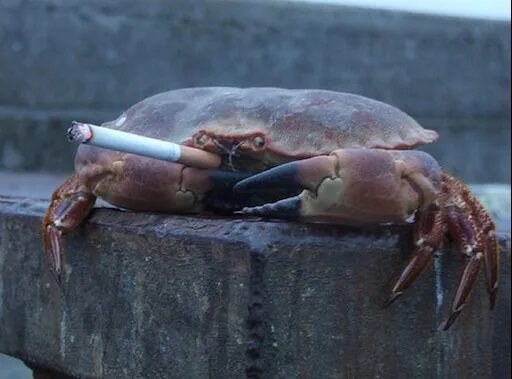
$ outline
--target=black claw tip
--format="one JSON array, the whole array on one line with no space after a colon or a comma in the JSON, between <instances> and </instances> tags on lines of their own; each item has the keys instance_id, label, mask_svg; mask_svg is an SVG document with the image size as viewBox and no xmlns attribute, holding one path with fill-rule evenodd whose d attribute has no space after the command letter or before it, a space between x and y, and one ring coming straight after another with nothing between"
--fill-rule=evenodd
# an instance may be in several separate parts
<instances>
[{"instance_id":1,"label":"black claw tip","mask_svg":"<svg viewBox=\"0 0 512 379\"><path fill-rule=\"evenodd\" d=\"M209 177L214 186L214 190L219 191L227 191L231 192L232 189L235 184L251 176L251 174L246 172L239 172L224 170L215 170L210 173Z\"/></svg>"},{"instance_id":2,"label":"black claw tip","mask_svg":"<svg viewBox=\"0 0 512 379\"><path fill-rule=\"evenodd\" d=\"M233 191L238 192L261 190L273 191L277 189L282 190L286 189L295 190L301 190L302 186L296 182L297 167L295 162L291 162L275 167L249 177L239 182L233 187Z\"/></svg>"},{"instance_id":3,"label":"black claw tip","mask_svg":"<svg viewBox=\"0 0 512 379\"><path fill-rule=\"evenodd\" d=\"M392 294L383 306L383 308L387 308L388 307L398 299L403 293L402 292L398 292L393 294Z\"/></svg>"}]
</instances>

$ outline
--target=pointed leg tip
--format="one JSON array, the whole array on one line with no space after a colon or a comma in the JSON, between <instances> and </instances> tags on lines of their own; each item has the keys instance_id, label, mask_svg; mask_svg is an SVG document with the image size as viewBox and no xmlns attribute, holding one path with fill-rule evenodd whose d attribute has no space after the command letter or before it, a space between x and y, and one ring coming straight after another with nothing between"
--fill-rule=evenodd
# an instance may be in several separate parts
<instances>
[{"instance_id":1,"label":"pointed leg tip","mask_svg":"<svg viewBox=\"0 0 512 379\"><path fill-rule=\"evenodd\" d=\"M451 324L451 323L447 322L449 321L447 320L445 321L439 325L438 330L441 331L446 331L450 328Z\"/></svg>"},{"instance_id":2,"label":"pointed leg tip","mask_svg":"<svg viewBox=\"0 0 512 379\"><path fill-rule=\"evenodd\" d=\"M443 331L447 331L454 323L460 314L461 312L461 310L456 311L452 312L448 319L443 323L441 324L439 329Z\"/></svg>"},{"instance_id":3,"label":"pointed leg tip","mask_svg":"<svg viewBox=\"0 0 512 379\"><path fill-rule=\"evenodd\" d=\"M63 278L62 267L60 263L52 262L50 265L50 270L52 274L56 281L59 285L59 287L62 283Z\"/></svg>"},{"instance_id":4,"label":"pointed leg tip","mask_svg":"<svg viewBox=\"0 0 512 379\"><path fill-rule=\"evenodd\" d=\"M61 270L54 267L50 267L50 271L52 274L52 275L59 287L61 287L63 283L63 274Z\"/></svg>"},{"instance_id":5,"label":"pointed leg tip","mask_svg":"<svg viewBox=\"0 0 512 379\"><path fill-rule=\"evenodd\" d=\"M404 292L397 292L393 294L392 294L385 303L382 308L386 308L388 307L398 299L403 293Z\"/></svg>"}]
</instances>

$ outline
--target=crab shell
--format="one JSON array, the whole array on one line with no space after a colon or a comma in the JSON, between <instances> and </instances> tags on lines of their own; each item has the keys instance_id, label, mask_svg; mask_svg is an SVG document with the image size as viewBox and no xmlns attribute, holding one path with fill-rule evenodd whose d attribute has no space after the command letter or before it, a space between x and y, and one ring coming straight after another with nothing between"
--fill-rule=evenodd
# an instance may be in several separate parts
<instances>
[{"instance_id":1,"label":"crab shell","mask_svg":"<svg viewBox=\"0 0 512 379\"><path fill-rule=\"evenodd\" d=\"M437 133L423 128L407 114L387 104L356 95L322 90L292 90L273 88L253 88L245 89L221 87L217 88L196 88L175 90L155 95L136 104L123 113L114 121L106 122L102 126L204 149L227 157L223 168L242 172L253 173L290 161L321 155L326 155L338 149L410 149L420 144L434 142L437 138ZM194 212L203 209L196 200L212 186L208 179L196 172L189 174L191 194L173 195L170 183L177 177L173 164L85 145L81 145L76 156L75 165L78 174L93 193L115 205L131 209L163 212L184 210ZM227 154L231 148L236 154Z\"/></svg>"},{"instance_id":2,"label":"crab shell","mask_svg":"<svg viewBox=\"0 0 512 379\"><path fill-rule=\"evenodd\" d=\"M221 139L250 139L260 135L264 137L266 143L258 149L279 160L285 157L295 159L330 153L336 149L345 148L409 149L421 144L434 142L438 137L435 131L424 129L413 119L403 112L387 104L358 95L321 90L291 90L275 88L251 88L247 89L216 87L210 88L195 88L170 91L150 97L132 106L116 120L103 124L103 126L150 137L205 148L199 137L203 134L215 136Z\"/></svg>"}]
</instances>

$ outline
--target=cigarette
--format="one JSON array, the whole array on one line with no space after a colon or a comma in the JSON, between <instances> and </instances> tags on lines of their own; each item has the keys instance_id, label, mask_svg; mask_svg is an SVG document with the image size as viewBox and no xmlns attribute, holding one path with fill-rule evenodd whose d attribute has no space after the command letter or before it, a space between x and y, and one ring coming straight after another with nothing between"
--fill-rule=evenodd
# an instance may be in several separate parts
<instances>
[{"instance_id":1,"label":"cigarette","mask_svg":"<svg viewBox=\"0 0 512 379\"><path fill-rule=\"evenodd\" d=\"M125 152L157 159L161 160L181 163L187 166L199 168L218 168L221 163L221 158L217 155L207 151L181 145L174 143L146 137L134 134L90 124L73 121L72 125L67 132L67 137L69 141L81 144L86 144L112 150Z\"/></svg>"}]
</instances>

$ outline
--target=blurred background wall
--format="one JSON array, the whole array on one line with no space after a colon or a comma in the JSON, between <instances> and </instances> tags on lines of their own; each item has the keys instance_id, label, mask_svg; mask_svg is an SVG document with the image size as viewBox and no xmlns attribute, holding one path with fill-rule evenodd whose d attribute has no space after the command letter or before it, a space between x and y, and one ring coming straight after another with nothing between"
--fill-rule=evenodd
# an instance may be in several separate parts
<instances>
[{"instance_id":1,"label":"blurred background wall","mask_svg":"<svg viewBox=\"0 0 512 379\"><path fill-rule=\"evenodd\" d=\"M331 4L280 1L98 0L0 0L0 170L72 171L73 147L65 141L64 132L71 120L99 122L115 118L123 109L154 93L181 87L222 85L233 86L275 86L293 88L319 88L358 93L395 105L419 120L425 127L435 129L441 134L440 142L426 148L450 171L470 182L510 182L510 21L467 19L347 7Z\"/></svg>"}]
</instances>

